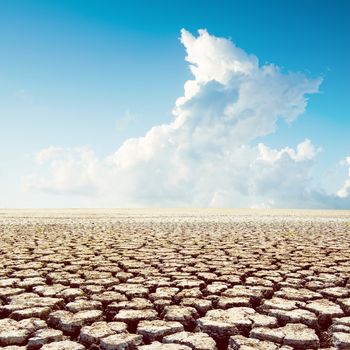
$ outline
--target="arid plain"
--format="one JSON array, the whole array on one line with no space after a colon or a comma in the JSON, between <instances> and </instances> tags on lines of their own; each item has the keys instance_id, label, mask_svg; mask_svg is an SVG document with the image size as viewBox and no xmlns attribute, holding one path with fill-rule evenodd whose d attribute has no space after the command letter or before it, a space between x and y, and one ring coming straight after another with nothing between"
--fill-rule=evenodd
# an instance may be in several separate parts
<instances>
[{"instance_id":1,"label":"arid plain","mask_svg":"<svg viewBox=\"0 0 350 350\"><path fill-rule=\"evenodd\" d=\"M134 210L73 210L0 210L0 348L9 350L22 349L63 350L97 349L106 350L207 350L350 349L350 211L252 210L188 210L184 209Z\"/></svg>"}]
</instances>

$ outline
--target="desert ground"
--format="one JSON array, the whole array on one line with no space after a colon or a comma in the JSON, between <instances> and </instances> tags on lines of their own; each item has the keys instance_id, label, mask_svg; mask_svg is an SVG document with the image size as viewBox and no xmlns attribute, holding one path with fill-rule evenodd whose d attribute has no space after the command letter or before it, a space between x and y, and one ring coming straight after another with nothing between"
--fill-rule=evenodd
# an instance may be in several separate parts
<instances>
[{"instance_id":1,"label":"desert ground","mask_svg":"<svg viewBox=\"0 0 350 350\"><path fill-rule=\"evenodd\" d=\"M106 350L225 350L350 349L350 211L254 210L189 210L185 209L133 210L0 210L0 348L9 350L22 349L63 350L97 349Z\"/></svg>"}]
</instances>

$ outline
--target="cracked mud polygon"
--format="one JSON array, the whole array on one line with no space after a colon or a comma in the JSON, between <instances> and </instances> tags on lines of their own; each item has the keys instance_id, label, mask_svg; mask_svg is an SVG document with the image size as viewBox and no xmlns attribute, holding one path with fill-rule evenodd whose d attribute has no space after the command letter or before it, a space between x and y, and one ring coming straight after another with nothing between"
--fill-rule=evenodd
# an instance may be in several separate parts
<instances>
[{"instance_id":1,"label":"cracked mud polygon","mask_svg":"<svg viewBox=\"0 0 350 350\"><path fill-rule=\"evenodd\" d=\"M229 210L104 210L20 211L2 210L0 214L0 349L78 350L82 349L125 350L210 350L340 349L350 349L350 213L345 211Z\"/></svg>"}]
</instances>

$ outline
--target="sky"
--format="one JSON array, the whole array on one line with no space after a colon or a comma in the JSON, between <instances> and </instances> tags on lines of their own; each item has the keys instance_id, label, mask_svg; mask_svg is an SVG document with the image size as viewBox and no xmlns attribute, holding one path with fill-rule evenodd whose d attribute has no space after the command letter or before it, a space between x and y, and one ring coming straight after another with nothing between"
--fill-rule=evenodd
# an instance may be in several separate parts
<instances>
[{"instance_id":1,"label":"sky","mask_svg":"<svg viewBox=\"0 0 350 350\"><path fill-rule=\"evenodd\" d=\"M48 1L4 0L0 4L0 208L18 207L243 207L350 208L350 90L348 86L350 75L350 4L347 0L321 1L258 0L236 1L136 1L72 0Z\"/></svg>"}]
</instances>

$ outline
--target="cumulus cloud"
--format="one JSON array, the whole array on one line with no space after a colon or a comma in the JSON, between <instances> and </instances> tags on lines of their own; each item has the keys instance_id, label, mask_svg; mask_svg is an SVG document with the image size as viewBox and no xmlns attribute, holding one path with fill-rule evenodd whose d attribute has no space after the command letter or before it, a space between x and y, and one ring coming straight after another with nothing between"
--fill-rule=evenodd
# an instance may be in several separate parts
<instances>
[{"instance_id":1,"label":"cumulus cloud","mask_svg":"<svg viewBox=\"0 0 350 350\"><path fill-rule=\"evenodd\" d=\"M301 73L285 73L273 64L260 65L257 57L247 53L229 40L212 36L205 30L199 30L197 37L185 30L181 30L181 41L186 51L186 60L194 78L184 83L184 94L177 99L173 110L174 120L170 123L153 127L142 137L128 139L113 153L102 159L97 157L92 150L85 148L64 149L51 147L38 153L37 160L43 170L22 179L25 188L60 193L79 193L89 196L94 195L107 205L126 206L221 206L247 207L256 206L281 207L327 207L327 198L334 200L348 195L349 183L336 195L329 196L313 187L312 168L318 149L307 139L299 143L296 148L273 149L257 141L276 131L278 118L290 124L304 112L307 104L307 95L317 92L322 79L310 79Z\"/></svg>"},{"instance_id":2,"label":"cumulus cloud","mask_svg":"<svg viewBox=\"0 0 350 350\"><path fill-rule=\"evenodd\" d=\"M99 162L93 151L86 148L67 149L59 147L51 147L42 150L36 155L35 160L38 165L50 164L45 174L40 175L34 174L26 176L23 180L23 186L28 189L33 189L60 194L69 193L92 195L97 193L97 186L96 179L98 178L100 167Z\"/></svg>"},{"instance_id":3,"label":"cumulus cloud","mask_svg":"<svg viewBox=\"0 0 350 350\"><path fill-rule=\"evenodd\" d=\"M337 195L342 198L345 198L349 196L350 194L350 156L341 162L341 164L346 165L349 167L348 172L348 178L345 182L341 189L338 191Z\"/></svg>"}]
</instances>

